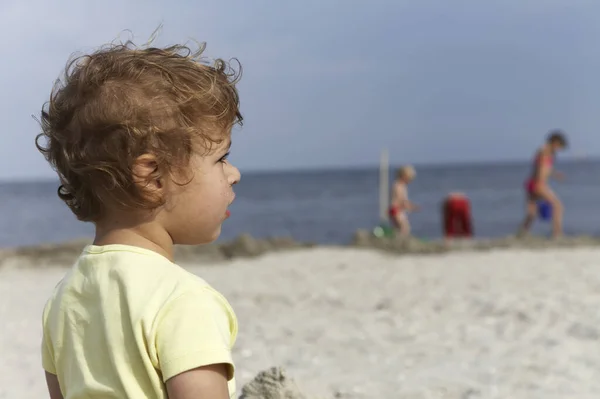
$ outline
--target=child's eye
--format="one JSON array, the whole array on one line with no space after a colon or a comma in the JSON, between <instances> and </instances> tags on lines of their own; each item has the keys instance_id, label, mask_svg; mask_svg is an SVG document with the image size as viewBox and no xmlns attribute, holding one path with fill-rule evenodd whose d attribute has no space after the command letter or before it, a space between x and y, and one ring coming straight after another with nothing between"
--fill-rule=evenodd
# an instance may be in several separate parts
<instances>
[{"instance_id":1,"label":"child's eye","mask_svg":"<svg viewBox=\"0 0 600 399\"><path fill-rule=\"evenodd\" d=\"M223 162L222 163L226 162L230 154L230 152L227 152L226 154L222 156L219 160L219 162Z\"/></svg>"}]
</instances>

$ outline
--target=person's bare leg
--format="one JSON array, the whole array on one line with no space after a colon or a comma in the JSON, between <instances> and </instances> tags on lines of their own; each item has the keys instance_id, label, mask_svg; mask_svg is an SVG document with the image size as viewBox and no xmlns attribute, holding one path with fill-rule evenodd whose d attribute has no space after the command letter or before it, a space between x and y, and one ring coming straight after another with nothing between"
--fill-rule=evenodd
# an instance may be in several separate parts
<instances>
[{"instance_id":1,"label":"person's bare leg","mask_svg":"<svg viewBox=\"0 0 600 399\"><path fill-rule=\"evenodd\" d=\"M405 217L403 222L402 229L402 236L405 237L409 237L411 233L411 226L409 221L408 218Z\"/></svg>"},{"instance_id":2,"label":"person's bare leg","mask_svg":"<svg viewBox=\"0 0 600 399\"><path fill-rule=\"evenodd\" d=\"M409 237L411 232L411 227L408 218L404 214L400 219L399 225L400 227L400 236L404 238Z\"/></svg>"},{"instance_id":3,"label":"person's bare leg","mask_svg":"<svg viewBox=\"0 0 600 399\"><path fill-rule=\"evenodd\" d=\"M553 228L552 235L555 239L563 236L563 222L564 208L561 201L557 197L555 202L553 204L552 222Z\"/></svg>"},{"instance_id":4,"label":"person's bare leg","mask_svg":"<svg viewBox=\"0 0 600 399\"><path fill-rule=\"evenodd\" d=\"M551 204L552 208L552 237L555 238L561 237L563 234L563 217L564 209L561 201L556 195L548 186L543 186L538 191L539 196L547 201Z\"/></svg>"},{"instance_id":5,"label":"person's bare leg","mask_svg":"<svg viewBox=\"0 0 600 399\"><path fill-rule=\"evenodd\" d=\"M400 212L394 215L394 223L396 230L398 236L403 238L408 236L410 233L410 224L405 214Z\"/></svg>"},{"instance_id":6,"label":"person's bare leg","mask_svg":"<svg viewBox=\"0 0 600 399\"><path fill-rule=\"evenodd\" d=\"M528 196L526 206L526 214L524 219L519 228L518 233L519 236L525 236L529 231L533 222L536 218L537 214L537 205L535 199Z\"/></svg>"}]
</instances>

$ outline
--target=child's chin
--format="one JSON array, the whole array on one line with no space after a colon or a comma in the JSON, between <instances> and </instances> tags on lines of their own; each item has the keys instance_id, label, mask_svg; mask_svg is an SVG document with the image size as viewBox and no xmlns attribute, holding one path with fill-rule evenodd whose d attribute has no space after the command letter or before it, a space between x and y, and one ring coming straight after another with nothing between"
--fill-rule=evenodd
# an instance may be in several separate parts
<instances>
[{"instance_id":1,"label":"child's chin","mask_svg":"<svg viewBox=\"0 0 600 399\"><path fill-rule=\"evenodd\" d=\"M217 230L214 233L209 240L198 245L213 243L220 237L221 231L221 226L219 226Z\"/></svg>"}]
</instances>

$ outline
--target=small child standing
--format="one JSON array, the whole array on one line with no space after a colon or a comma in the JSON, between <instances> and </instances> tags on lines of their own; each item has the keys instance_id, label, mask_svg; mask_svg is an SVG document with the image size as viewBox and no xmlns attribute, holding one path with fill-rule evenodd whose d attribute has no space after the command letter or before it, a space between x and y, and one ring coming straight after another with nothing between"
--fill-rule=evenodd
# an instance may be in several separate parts
<instances>
[{"instance_id":1,"label":"small child standing","mask_svg":"<svg viewBox=\"0 0 600 399\"><path fill-rule=\"evenodd\" d=\"M408 193L408 185L413 181L416 176L416 171L412 166L408 165L397 169L396 178L392 188L392 194L389 214L392 224L402 238L410 235L411 227L407 216L407 212L417 211L420 207L409 200Z\"/></svg>"},{"instance_id":2,"label":"small child standing","mask_svg":"<svg viewBox=\"0 0 600 399\"><path fill-rule=\"evenodd\" d=\"M110 46L70 62L63 82L58 82L41 114L42 132L36 140L37 147L58 173L61 183L58 194L80 221L92 222L96 228L93 244L85 247L73 266L56 287L43 310L42 362L51 398L133 398L172 399L205 398L225 399L235 397L234 365L231 352L237 333L236 316L226 299L202 279L173 263L174 244L196 245L209 243L217 239L235 196L232 188L240 179L240 173L228 160L232 127L242 122L236 85L239 75L220 59L212 65L204 63L187 47L178 45L165 48L137 48L127 44Z\"/></svg>"}]
</instances>

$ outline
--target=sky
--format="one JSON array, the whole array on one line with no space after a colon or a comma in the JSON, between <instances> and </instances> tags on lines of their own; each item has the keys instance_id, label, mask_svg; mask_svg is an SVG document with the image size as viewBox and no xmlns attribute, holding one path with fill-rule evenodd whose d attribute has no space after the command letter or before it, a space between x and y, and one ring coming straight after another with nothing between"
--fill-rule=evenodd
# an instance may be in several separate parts
<instances>
[{"instance_id":1,"label":"sky","mask_svg":"<svg viewBox=\"0 0 600 399\"><path fill-rule=\"evenodd\" d=\"M0 173L1 180L52 178L54 173L33 145L40 128L33 116L37 116L71 54L91 51L103 44L121 38L143 44L161 23L163 28L156 42L157 46L194 40L207 42L206 56L214 58L238 58L244 70L239 86L244 127L234 129L231 161L243 171L376 165L381 149L388 148L392 164L527 160L551 128L562 128L570 135L570 157L600 157L600 48L600 0L305 0L301 1L231 0L210 1L106 0L91 3L78 0L3 0L0 4L2 47L0 66L0 116L1 120Z\"/></svg>"}]
</instances>

